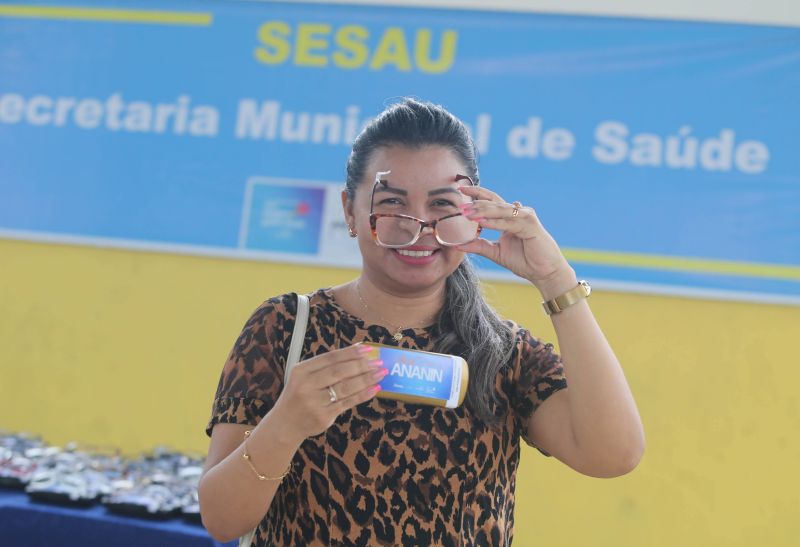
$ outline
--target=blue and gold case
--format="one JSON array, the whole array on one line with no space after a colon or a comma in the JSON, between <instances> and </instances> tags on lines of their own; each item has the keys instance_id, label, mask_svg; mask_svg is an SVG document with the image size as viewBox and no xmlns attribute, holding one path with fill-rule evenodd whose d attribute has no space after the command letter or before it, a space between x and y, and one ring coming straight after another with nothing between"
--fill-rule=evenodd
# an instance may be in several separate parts
<instances>
[{"instance_id":1,"label":"blue and gold case","mask_svg":"<svg viewBox=\"0 0 800 547\"><path fill-rule=\"evenodd\" d=\"M364 342L363 345L371 347L372 351L367 354L369 358L382 359L389 372L380 384L381 389L376 397L418 404L423 404L455 409L462 404L467 392L469 375L467 362L461 357L452 355L414 350L379 344Z\"/></svg>"}]
</instances>

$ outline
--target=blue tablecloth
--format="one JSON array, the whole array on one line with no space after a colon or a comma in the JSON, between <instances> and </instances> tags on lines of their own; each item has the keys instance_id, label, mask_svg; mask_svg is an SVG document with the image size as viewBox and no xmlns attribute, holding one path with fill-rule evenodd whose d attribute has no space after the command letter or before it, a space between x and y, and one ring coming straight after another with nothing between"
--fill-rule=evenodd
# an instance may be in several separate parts
<instances>
[{"instance_id":1,"label":"blue tablecloth","mask_svg":"<svg viewBox=\"0 0 800 547\"><path fill-rule=\"evenodd\" d=\"M5 547L200 547L234 547L238 542L223 544L214 540L201 525L189 523L178 518L160 521L121 516L110 513L101 505L85 509L60 506L31 501L25 492L0 489L0 546Z\"/></svg>"}]
</instances>

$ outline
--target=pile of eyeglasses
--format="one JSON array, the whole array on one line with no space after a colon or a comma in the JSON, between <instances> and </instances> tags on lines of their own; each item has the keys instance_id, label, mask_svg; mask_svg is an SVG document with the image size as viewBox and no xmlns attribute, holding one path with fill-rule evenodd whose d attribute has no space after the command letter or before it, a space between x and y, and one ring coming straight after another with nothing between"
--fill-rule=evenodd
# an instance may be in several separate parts
<instances>
[{"instance_id":1,"label":"pile of eyeglasses","mask_svg":"<svg viewBox=\"0 0 800 547\"><path fill-rule=\"evenodd\" d=\"M101 504L111 512L148 518L169 518L179 516L194 522L200 522L197 488L203 464L201 457L191 456L160 447L137 458L125 458L115 450L92 448L82 448L73 443L62 448L48 445L39 438L25 434L5 434L0 432L0 488L24 489L32 500L85 507Z\"/></svg>"}]
</instances>

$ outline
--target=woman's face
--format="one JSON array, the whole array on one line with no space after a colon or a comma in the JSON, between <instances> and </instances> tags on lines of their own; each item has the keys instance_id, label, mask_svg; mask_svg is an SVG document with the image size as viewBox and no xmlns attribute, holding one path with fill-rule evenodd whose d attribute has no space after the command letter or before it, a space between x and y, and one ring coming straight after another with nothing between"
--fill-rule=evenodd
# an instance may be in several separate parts
<instances>
[{"instance_id":1,"label":"woman's face","mask_svg":"<svg viewBox=\"0 0 800 547\"><path fill-rule=\"evenodd\" d=\"M364 272L374 284L389 292L399 294L426 290L441 284L458 266L464 257L464 253L440 244L430 228L425 228L416 242L409 246L397 249L378 246L372 237L369 222L371 192L377 171L392 171L380 178L388 182L388 189L379 184L374 196L374 212L403 214L430 221L460 211L457 206L470 200L456 189L469 181L455 181L456 174L467 174L466 168L453 151L446 147L432 146L416 149L398 146L380 148L373 152L364 176L357 189L354 203L345 202L345 213L348 223L355 228L362 257Z\"/></svg>"}]
</instances>

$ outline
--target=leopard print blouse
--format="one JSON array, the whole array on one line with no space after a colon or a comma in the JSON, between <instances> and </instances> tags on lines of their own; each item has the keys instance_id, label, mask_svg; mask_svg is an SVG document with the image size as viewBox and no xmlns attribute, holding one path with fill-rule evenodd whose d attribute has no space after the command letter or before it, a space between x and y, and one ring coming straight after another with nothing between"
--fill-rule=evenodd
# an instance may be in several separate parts
<instances>
[{"instance_id":1,"label":"leopard print blouse","mask_svg":"<svg viewBox=\"0 0 800 547\"><path fill-rule=\"evenodd\" d=\"M550 344L544 344L512 323L516 331L516 346L510 362L497 375L498 404L493 410L501 419L501 428L492 429L467 408L447 409L375 398L341 414L327 431L304 441L293 460L293 472L283 480L253 540L253 546L338 545L510 545L513 538L515 478L520 456L520 437L530 444L524 424L546 397L567 386L561 362ZM266 300L250 317L224 365L205 433L210 436L216 423L257 424L274 405L282 389L285 363L296 311L296 295L291 293ZM364 340L397 346L389 331L379 325L368 325L339 306L329 288L311 293L309 322L301 360ZM402 347L431 350L434 327L406 329Z\"/></svg>"}]
</instances>

